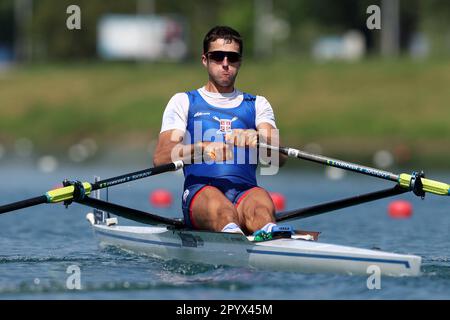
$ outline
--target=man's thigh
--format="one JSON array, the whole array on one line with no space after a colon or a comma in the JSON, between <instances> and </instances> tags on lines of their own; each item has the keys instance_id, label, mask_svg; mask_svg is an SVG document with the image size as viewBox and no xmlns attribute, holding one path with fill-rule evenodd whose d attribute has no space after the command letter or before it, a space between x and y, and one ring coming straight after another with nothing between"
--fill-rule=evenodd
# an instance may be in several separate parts
<instances>
[{"instance_id":1,"label":"man's thigh","mask_svg":"<svg viewBox=\"0 0 450 320\"><path fill-rule=\"evenodd\" d=\"M230 219L229 215L237 217L237 211L233 204L225 196L220 190L212 186L205 186L197 192L191 201L189 212L192 225L196 228L201 229L214 230L218 230L227 219ZM228 216L223 218L222 214L226 212ZM239 223L239 220L234 222Z\"/></svg>"}]
</instances>

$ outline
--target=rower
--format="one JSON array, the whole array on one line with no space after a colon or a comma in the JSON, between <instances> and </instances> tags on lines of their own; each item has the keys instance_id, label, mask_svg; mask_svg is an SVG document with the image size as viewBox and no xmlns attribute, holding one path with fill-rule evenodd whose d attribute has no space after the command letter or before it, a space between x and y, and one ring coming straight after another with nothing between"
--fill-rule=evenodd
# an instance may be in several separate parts
<instances>
[{"instance_id":1,"label":"rower","mask_svg":"<svg viewBox=\"0 0 450 320\"><path fill-rule=\"evenodd\" d=\"M208 81L203 87L196 90L175 94L170 100L164 112L162 126L153 160L155 166L180 159L189 164L184 169L185 180L182 201L183 214L186 225L193 229L210 230L220 232L235 232L249 234L259 231L269 233L275 225L275 208L269 193L257 185L256 174L258 155L256 147L258 140L272 144L278 144L278 136L273 109L266 98L239 91L233 86L242 62L243 42L239 33L231 28L224 26L218 26L211 29L204 38L201 61L208 73ZM268 151L267 158L278 166L284 165L287 157L281 153Z\"/></svg>"}]
</instances>

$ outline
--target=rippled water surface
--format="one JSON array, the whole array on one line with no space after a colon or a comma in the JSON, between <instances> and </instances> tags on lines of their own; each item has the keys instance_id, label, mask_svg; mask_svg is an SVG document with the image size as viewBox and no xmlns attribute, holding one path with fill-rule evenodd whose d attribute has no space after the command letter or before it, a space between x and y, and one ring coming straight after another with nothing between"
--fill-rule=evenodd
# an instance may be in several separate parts
<instances>
[{"instance_id":1,"label":"rippled water surface","mask_svg":"<svg viewBox=\"0 0 450 320\"><path fill-rule=\"evenodd\" d=\"M328 274L305 274L259 271L241 268L187 264L179 261L165 261L111 249L100 251L85 217L89 209L76 204L71 205L67 211L62 205L42 205L15 212L0 215L0 299L7 299L450 299L450 201L448 197L429 196L423 201L408 193L397 198L409 200L415 206L412 219L394 220L389 218L385 210L391 200L383 200L298 221L293 224L304 229L322 231L320 241L368 248L377 247L388 251L416 254L423 257L423 275L413 278L381 278L381 290L368 290L365 277ZM388 182L352 174L339 181L326 180L322 172L285 171L275 177L260 177L260 184L272 191L282 192L286 197L288 209L295 208L390 186ZM22 166L0 166L0 202L5 203L39 195L54 187L64 178L92 181L95 173L104 178L139 169L135 167L98 167L62 168L52 174L42 174ZM109 199L122 204L172 217L179 216L182 176L176 173L169 173L114 188L109 193ZM154 209L147 203L150 191L161 187L172 190L175 200L171 209ZM68 267L79 266L81 273L81 290L67 289ZM439 180L450 181L449 173L435 172L428 175ZM119 218L120 224L127 224L127 220Z\"/></svg>"}]
</instances>

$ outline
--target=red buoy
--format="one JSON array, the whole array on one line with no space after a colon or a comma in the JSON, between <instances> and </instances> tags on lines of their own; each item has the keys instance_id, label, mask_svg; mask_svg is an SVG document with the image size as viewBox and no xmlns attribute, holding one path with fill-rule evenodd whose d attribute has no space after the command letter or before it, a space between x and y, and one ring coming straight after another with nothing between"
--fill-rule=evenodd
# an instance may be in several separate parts
<instances>
[{"instance_id":1,"label":"red buoy","mask_svg":"<svg viewBox=\"0 0 450 320\"><path fill-rule=\"evenodd\" d=\"M271 192L269 193L271 197L273 202L277 212L285 209L285 197L281 193Z\"/></svg>"},{"instance_id":2,"label":"red buoy","mask_svg":"<svg viewBox=\"0 0 450 320\"><path fill-rule=\"evenodd\" d=\"M151 204L155 207L162 208L166 208L171 206L172 202L172 194L168 191L164 189L158 189L153 191L150 195L149 200Z\"/></svg>"},{"instance_id":3,"label":"red buoy","mask_svg":"<svg viewBox=\"0 0 450 320\"><path fill-rule=\"evenodd\" d=\"M389 216L392 218L402 219L406 218L410 218L412 215L413 208L411 203L407 201L403 200L396 200L398 201L393 201L389 204L388 209Z\"/></svg>"}]
</instances>

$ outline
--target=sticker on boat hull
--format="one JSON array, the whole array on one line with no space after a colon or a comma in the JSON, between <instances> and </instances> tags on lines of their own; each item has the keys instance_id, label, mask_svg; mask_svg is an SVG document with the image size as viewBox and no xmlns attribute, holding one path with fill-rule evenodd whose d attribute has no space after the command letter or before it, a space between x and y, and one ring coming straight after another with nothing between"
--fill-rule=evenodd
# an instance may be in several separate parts
<instances>
[{"instance_id":1,"label":"sticker on boat hull","mask_svg":"<svg viewBox=\"0 0 450 320\"><path fill-rule=\"evenodd\" d=\"M202 238L198 236L186 233L178 233L178 235L180 238L182 242L182 246L185 247L196 247L203 246L204 244L204 242Z\"/></svg>"}]
</instances>

